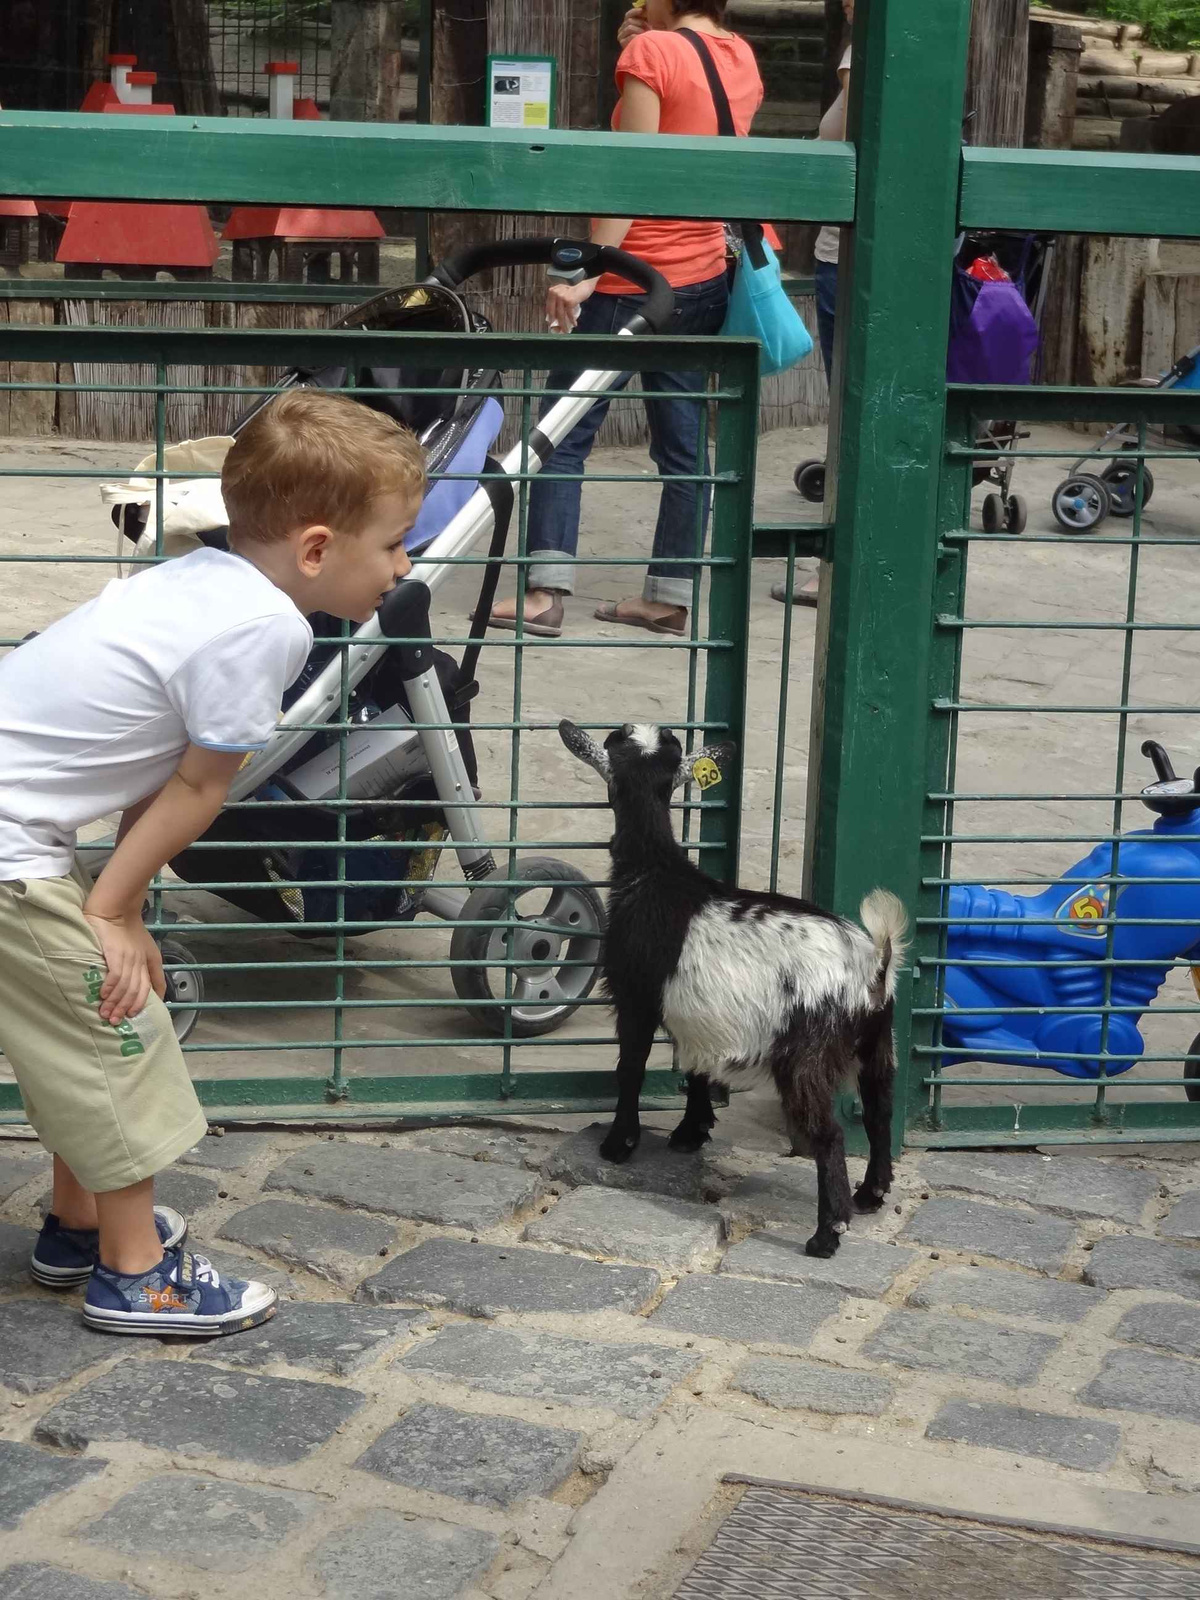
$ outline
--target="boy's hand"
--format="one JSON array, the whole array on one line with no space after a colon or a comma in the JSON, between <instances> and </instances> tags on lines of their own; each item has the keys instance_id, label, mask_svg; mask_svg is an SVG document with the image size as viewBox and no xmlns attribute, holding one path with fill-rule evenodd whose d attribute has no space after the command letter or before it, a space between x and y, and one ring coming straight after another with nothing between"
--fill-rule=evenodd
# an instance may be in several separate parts
<instances>
[{"instance_id":1,"label":"boy's hand","mask_svg":"<svg viewBox=\"0 0 1200 1600\"><path fill-rule=\"evenodd\" d=\"M165 980L159 948L142 922L140 914L111 917L95 915L85 903L84 916L99 939L108 974L102 986L99 1013L103 1020L115 1026L129 1016L135 1016L144 1008L152 988L160 999L165 997Z\"/></svg>"}]
</instances>

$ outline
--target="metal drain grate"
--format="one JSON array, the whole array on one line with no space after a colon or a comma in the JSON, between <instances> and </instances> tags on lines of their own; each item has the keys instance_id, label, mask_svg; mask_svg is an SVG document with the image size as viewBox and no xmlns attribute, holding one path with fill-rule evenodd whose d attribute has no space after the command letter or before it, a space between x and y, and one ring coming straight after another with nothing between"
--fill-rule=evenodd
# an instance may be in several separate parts
<instances>
[{"instance_id":1,"label":"metal drain grate","mask_svg":"<svg viewBox=\"0 0 1200 1600\"><path fill-rule=\"evenodd\" d=\"M800 1490L750 1486L677 1592L677 1600L873 1600L1032 1600L1200 1600L1200 1559L1182 1556L1177 1560L1091 1542L827 1498Z\"/></svg>"}]
</instances>

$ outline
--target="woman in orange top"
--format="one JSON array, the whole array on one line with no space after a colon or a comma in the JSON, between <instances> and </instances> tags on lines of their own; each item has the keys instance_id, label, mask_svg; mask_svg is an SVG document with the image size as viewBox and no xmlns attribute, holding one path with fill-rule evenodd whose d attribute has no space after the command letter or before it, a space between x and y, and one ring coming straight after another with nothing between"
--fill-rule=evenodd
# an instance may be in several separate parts
<instances>
[{"instance_id":1,"label":"woman in orange top","mask_svg":"<svg viewBox=\"0 0 1200 1600\"><path fill-rule=\"evenodd\" d=\"M738 135L746 135L764 93L750 45L723 27L725 0L648 0L627 14L618 37L624 47L615 71L621 97L613 115L613 129L640 134L717 135L718 127L712 96L697 49L677 31L686 27L702 37L725 86ZM694 576L697 551L697 483L672 481L677 475L694 474L705 431L704 373L645 373L645 388L666 391L662 398L646 401L652 457L663 480L653 553L642 595L597 608L599 619L675 635L685 634ZM721 222L601 218L592 222L591 241L621 248L643 259L665 276L676 292L671 334L714 335L721 330L728 304L724 230ZM536 477L530 489L528 529L529 572L524 614L526 632L558 637L562 628L564 595L573 593L573 562L579 534L581 482ZM553 285L547 295L547 320L554 330L611 334L642 299L625 280L607 275L575 285ZM600 400L547 461L546 474L581 474L610 402ZM514 628L516 601L498 603L491 616L493 626ZM567 369L550 374L548 388L567 388L577 374ZM701 525L706 524L709 496L705 489Z\"/></svg>"}]
</instances>

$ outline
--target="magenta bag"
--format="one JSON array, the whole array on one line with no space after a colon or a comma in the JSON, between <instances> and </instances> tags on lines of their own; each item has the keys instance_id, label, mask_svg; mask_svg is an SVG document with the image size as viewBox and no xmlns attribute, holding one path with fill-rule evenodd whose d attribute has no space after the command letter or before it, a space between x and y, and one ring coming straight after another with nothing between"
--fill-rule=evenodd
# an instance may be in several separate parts
<instances>
[{"instance_id":1,"label":"magenta bag","mask_svg":"<svg viewBox=\"0 0 1200 1600\"><path fill-rule=\"evenodd\" d=\"M946 380L953 383L1028 384L1039 341L1037 324L1018 283L1010 281L979 281L955 264Z\"/></svg>"}]
</instances>

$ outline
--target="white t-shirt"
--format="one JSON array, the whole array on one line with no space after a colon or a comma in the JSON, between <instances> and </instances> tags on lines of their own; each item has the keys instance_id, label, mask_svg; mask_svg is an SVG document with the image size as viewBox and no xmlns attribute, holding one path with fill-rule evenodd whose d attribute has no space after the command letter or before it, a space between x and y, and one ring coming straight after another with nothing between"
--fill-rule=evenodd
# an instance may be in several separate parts
<instances>
[{"instance_id":1,"label":"white t-shirt","mask_svg":"<svg viewBox=\"0 0 1200 1600\"><path fill-rule=\"evenodd\" d=\"M0 659L0 880L65 876L71 869L77 828L134 804L161 787L174 772L189 742L215 750L249 752L264 748L280 716L282 692L299 676L312 645L312 629L291 599L250 563L237 555L204 549L109 583L99 595Z\"/></svg>"},{"instance_id":2,"label":"white t-shirt","mask_svg":"<svg viewBox=\"0 0 1200 1600\"><path fill-rule=\"evenodd\" d=\"M822 117L819 125L818 138L824 140L842 140L844 135L846 108L846 84L842 82L838 95ZM837 264L839 257L840 228L827 225L821 228L814 245L814 257L824 263ZM847 48L839 64L839 82L843 73L849 74L851 59L851 49Z\"/></svg>"}]
</instances>

